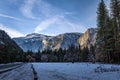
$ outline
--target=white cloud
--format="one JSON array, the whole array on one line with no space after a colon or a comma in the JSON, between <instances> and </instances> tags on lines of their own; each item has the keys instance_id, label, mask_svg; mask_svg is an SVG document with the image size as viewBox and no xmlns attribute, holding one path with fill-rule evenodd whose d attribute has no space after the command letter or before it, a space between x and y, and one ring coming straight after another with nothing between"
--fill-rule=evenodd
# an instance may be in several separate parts
<instances>
[{"instance_id":1,"label":"white cloud","mask_svg":"<svg viewBox=\"0 0 120 80\"><path fill-rule=\"evenodd\" d=\"M34 6L36 0L24 0L24 3L20 9L22 13L25 17L35 19L35 17L32 12L32 10Z\"/></svg>"},{"instance_id":2,"label":"white cloud","mask_svg":"<svg viewBox=\"0 0 120 80\"><path fill-rule=\"evenodd\" d=\"M3 14L0 13L0 16L3 17L9 18L12 19L22 21L22 19L11 16Z\"/></svg>"},{"instance_id":3,"label":"white cloud","mask_svg":"<svg viewBox=\"0 0 120 80\"><path fill-rule=\"evenodd\" d=\"M66 33L64 32L83 32L87 30L87 28L81 24L79 23L75 23L71 22L63 17L65 16L63 15L59 15L55 16L51 18L45 20L41 22L40 23L35 29L34 31L35 33L39 33L43 31L43 30L47 30L49 28L54 26L54 28L53 33L56 29L57 32L58 30L60 34L60 32ZM51 33L47 33L45 34L49 34Z\"/></svg>"},{"instance_id":4,"label":"white cloud","mask_svg":"<svg viewBox=\"0 0 120 80\"><path fill-rule=\"evenodd\" d=\"M55 13L56 12L52 10L54 9L56 8L54 8L48 3L43 0L39 0L37 4L39 10L43 15L47 17L52 16L50 15Z\"/></svg>"},{"instance_id":5,"label":"white cloud","mask_svg":"<svg viewBox=\"0 0 120 80\"><path fill-rule=\"evenodd\" d=\"M86 31L88 29L86 27L81 24L83 23L77 23L71 22L67 19L63 17L60 17L58 22L56 22L59 28L60 31L61 29L61 32L82 32L82 33Z\"/></svg>"},{"instance_id":6,"label":"white cloud","mask_svg":"<svg viewBox=\"0 0 120 80\"><path fill-rule=\"evenodd\" d=\"M23 3L20 9L23 15L28 18L37 19L37 17L34 17L36 16L32 13L36 13L37 16L43 16L39 18L45 18L48 17L46 18L53 16L60 14L58 15L62 14L67 15L74 14L70 12L65 12L65 11L59 8L57 8L50 4L44 0L24 0L24 5ZM35 12L33 12L33 8L34 9L37 8Z\"/></svg>"},{"instance_id":7,"label":"white cloud","mask_svg":"<svg viewBox=\"0 0 120 80\"><path fill-rule=\"evenodd\" d=\"M43 0L39 0L36 5L38 6L38 8L42 15L44 15L46 17L52 17L50 16L55 15L60 12L60 9L55 7L48 3Z\"/></svg>"},{"instance_id":8,"label":"white cloud","mask_svg":"<svg viewBox=\"0 0 120 80\"><path fill-rule=\"evenodd\" d=\"M70 26L72 31L70 32L77 32L75 31L79 32L83 32L87 30L87 28L80 23L75 23L69 22L67 19L64 23L65 25L65 23L69 26Z\"/></svg>"},{"instance_id":9,"label":"white cloud","mask_svg":"<svg viewBox=\"0 0 120 80\"><path fill-rule=\"evenodd\" d=\"M56 22L58 19L57 17L52 17L54 18L50 18L43 21L36 27L34 32L38 33L43 30L45 29Z\"/></svg>"},{"instance_id":10,"label":"white cloud","mask_svg":"<svg viewBox=\"0 0 120 80\"><path fill-rule=\"evenodd\" d=\"M71 12L67 12L58 8L52 7L54 6L48 3L43 0L37 0L39 1L35 0L26 0L25 3L21 9L22 12L26 17L31 18L35 18L32 9L33 11L34 6L38 8L39 11L37 11L41 13L39 14L43 16L40 18L45 19L37 25L34 30L35 33L38 33L44 31L42 30L47 30L49 28L54 26L56 30L56 26L59 33L62 32L83 32L88 28L84 27L81 23L74 23L69 21L65 16L69 15L73 15L75 13ZM47 32L49 33L44 33L47 34L53 34L55 33L51 33Z\"/></svg>"},{"instance_id":11,"label":"white cloud","mask_svg":"<svg viewBox=\"0 0 120 80\"><path fill-rule=\"evenodd\" d=\"M0 29L6 31L4 32L8 32L7 33L11 38L16 37L20 37L25 35L23 34L18 31L7 27L2 24L0 24Z\"/></svg>"},{"instance_id":12,"label":"white cloud","mask_svg":"<svg viewBox=\"0 0 120 80\"><path fill-rule=\"evenodd\" d=\"M69 15L76 14L74 12L64 12L65 15Z\"/></svg>"}]
</instances>

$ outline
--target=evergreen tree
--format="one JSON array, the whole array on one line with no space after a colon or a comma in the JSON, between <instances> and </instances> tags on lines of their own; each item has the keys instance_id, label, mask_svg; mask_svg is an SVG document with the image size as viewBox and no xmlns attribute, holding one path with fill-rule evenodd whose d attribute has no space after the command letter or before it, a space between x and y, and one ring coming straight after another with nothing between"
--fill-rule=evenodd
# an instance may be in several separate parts
<instances>
[{"instance_id":1,"label":"evergreen tree","mask_svg":"<svg viewBox=\"0 0 120 80\"><path fill-rule=\"evenodd\" d=\"M97 25L98 29L97 34L97 45L99 45L98 48L99 49L101 54L102 54L103 57L107 56L107 47L106 49L107 43L106 45L107 40L107 36L106 32L109 27L108 26L108 22L109 18L108 11L106 8L106 6L103 0L101 0L101 3L100 1L97 13Z\"/></svg>"},{"instance_id":2,"label":"evergreen tree","mask_svg":"<svg viewBox=\"0 0 120 80\"><path fill-rule=\"evenodd\" d=\"M77 50L78 54L78 61L82 61L80 60L81 58L81 47L80 44Z\"/></svg>"},{"instance_id":3,"label":"evergreen tree","mask_svg":"<svg viewBox=\"0 0 120 80\"><path fill-rule=\"evenodd\" d=\"M88 56L89 52L88 47L86 47L82 49L81 54L81 61L83 62L88 61Z\"/></svg>"},{"instance_id":4,"label":"evergreen tree","mask_svg":"<svg viewBox=\"0 0 120 80\"><path fill-rule=\"evenodd\" d=\"M39 49L38 51L35 55L36 61L40 62L41 60L41 54L42 54Z\"/></svg>"},{"instance_id":5,"label":"evergreen tree","mask_svg":"<svg viewBox=\"0 0 120 80\"><path fill-rule=\"evenodd\" d=\"M88 57L89 61L95 62L95 52L94 54L95 50L94 47L91 43L89 50L89 54Z\"/></svg>"},{"instance_id":6,"label":"evergreen tree","mask_svg":"<svg viewBox=\"0 0 120 80\"><path fill-rule=\"evenodd\" d=\"M115 24L116 29L120 31L120 0L111 0L111 14L114 21L114 26Z\"/></svg>"},{"instance_id":7,"label":"evergreen tree","mask_svg":"<svg viewBox=\"0 0 120 80\"><path fill-rule=\"evenodd\" d=\"M62 48L60 48L57 53L58 60L59 62L63 62L64 56L64 54Z\"/></svg>"},{"instance_id":8,"label":"evergreen tree","mask_svg":"<svg viewBox=\"0 0 120 80\"><path fill-rule=\"evenodd\" d=\"M109 17L106 22L106 28L105 26L106 30L105 35L106 40L105 44L106 43L105 47L106 49L106 57L105 61L110 63L114 61L113 58L114 47L115 45L114 46L115 41L114 36L114 27L112 25L112 21Z\"/></svg>"},{"instance_id":9,"label":"evergreen tree","mask_svg":"<svg viewBox=\"0 0 120 80\"><path fill-rule=\"evenodd\" d=\"M114 46L114 60L118 62L120 61L120 48L119 50L120 46L120 0L111 0L111 7L110 5L111 9L111 12L113 24L112 24L114 32L114 41L115 39L114 43L115 41Z\"/></svg>"}]
</instances>

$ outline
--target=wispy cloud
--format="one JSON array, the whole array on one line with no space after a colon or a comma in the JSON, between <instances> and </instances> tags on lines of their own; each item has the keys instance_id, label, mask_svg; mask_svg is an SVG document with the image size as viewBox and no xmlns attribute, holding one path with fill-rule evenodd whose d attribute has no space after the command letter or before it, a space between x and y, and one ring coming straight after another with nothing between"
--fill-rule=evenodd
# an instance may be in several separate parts
<instances>
[{"instance_id":1,"label":"wispy cloud","mask_svg":"<svg viewBox=\"0 0 120 80\"><path fill-rule=\"evenodd\" d=\"M35 5L37 5L39 10L42 15L44 15L44 17L48 17L51 16L51 15L56 13L58 11L55 11L55 7L54 7L50 4L46 2L43 0L39 0L37 4Z\"/></svg>"},{"instance_id":2,"label":"wispy cloud","mask_svg":"<svg viewBox=\"0 0 120 80\"><path fill-rule=\"evenodd\" d=\"M20 10L24 16L28 18L35 19L35 17L32 11L33 8L36 0L24 0L24 3L20 9Z\"/></svg>"},{"instance_id":3,"label":"wispy cloud","mask_svg":"<svg viewBox=\"0 0 120 80\"><path fill-rule=\"evenodd\" d=\"M77 32L75 31L80 32L81 31L82 32L86 30L87 28L82 25L83 24L78 23L74 23L69 21L65 16L70 15L72 16L74 13L75 12L67 12L63 10L53 7L54 6L48 3L43 0L39 0L37 4L36 5L38 6L41 13L42 15L43 13L44 17L48 17L47 18L43 20L43 21L38 24L38 26L36 26L34 32L39 33L40 33L44 30L48 30L47 29L54 26L56 30L56 26L58 30L59 29L58 31L61 32L71 32L69 31L73 32ZM46 33L49 34L51 33Z\"/></svg>"},{"instance_id":4,"label":"wispy cloud","mask_svg":"<svg viewBox=\"0 0 120 80\"><path fill-rule=\"evenodd\" d=\"M8 35L12 38L15 37L20 37L25 35L20 32L14 29L9 28L0 23L0 29L6 31Z\"/></svg>"},{"instance_id":5,"label":"wispy cloud","mask_svg":"<svg viewBox=\"0 0 120 80\"><path fill-rule=\"evenodd\" d=\"M51 27L53 27L53 24L55 28L53 29L56 29L52 31L58 30L60 32L84 32L87 28L81 24L79 23L73 23L68 20L64 18L64 15L59 15L52 17L41 22L40 23L38 26L37 25L34 31L34 32L38 33L42 32L42 31L47 29Z\"/></svg>"},{"instance_id":6,"label":"wispy cloud","mask_svg":"<svg viewBox=\"0 0 120 80\"><path fill-rule=\"evenodd\" d=\"M42 18L43 19L52 17L52 16L64 14L65 15L70 15L74 13L72 12L66 12L65 10L58 8L55 7L49 3L44 0L24 0L24 3L21 5L20 10L25 17L33 19ZM37 10L34 10L35 9ZM37 14L34 14L35 13Z\"/></svg>"},{"instance_id":7,"label":"wispy cloud","mask_svg":"<svg viewBox=\"0 0 120 80\"><path fill-rule=\"evenodd\" d=\"M39 18L35 16L44 16L41 18L45 17L43 18L47 17L47 18L52 16L55 15L63 13L61 9L55 7L44 0L24 0L24 3L21 5L20 10L25 17L33 19ZM69 13L64 13L67 14L71 14ZM34 10L35 9L37 10ZM34 14L35 13L37 14Z\"/></svg>"},{"instance_id":8,"label":"wispy cloud","mask_svg":"<svg viewBox=\"0 0 120 80\"><path fill-rule=\"evenodd\" d=\"M60 10L62 9L57 8L43 0L37 0L39 1L35 0L25 0L25 1L22 7L21 6L21 11L23 14L25 16L29 18L30 18L34 19L35 17L33 13L34 13L33 11L34 7L37 7L38 12L41 12L38 14L43 16L40 18L44 19L35 27L34 31L35 33L39 33L43 31L48 29L49 28L54 26L56 30L56 26L59 33L62 32L82 32L86 30L87 28L80 23L78 23L70 22L68 18L67 20L67 17L64 16L71 15L71 16L75 13L71 12L67 12L64 10ZM45 34L50 34L49 32Z\"/></svg>"},{"instance_id":9,"label":"wispy cloud","mask_svg":"<svg viewBox=\"0 0 120 80\"><path fill-rule=\"evenodd\" d=\"M44 0L39 0L38 2L37 0L36 6L38 6L38 9L43 16L44 14L44 17L48 17L47 18L52 16L64 14L65 15L69 15L74 13L72 12L66 12L65 10L55 7L53 6L55 5L52 5Z\"/></svg>"},{"instance_id":10,"label":"wispy cloud","mask_svg":"<svg viewBox=\"0 0 120 80\"><path fill-rule=\"evenodd\" d=\"M48 19L47 19L43 21L36 27L34 32L38 33L43 30L45 29L56 22L58 19L57 17L53 17Z\"/></svg>"},{"instance_id":11,"label":"wispy cloud","mask_svg":"<svg viewBox=\"0 0 120 80\"><path fill-rule=\"evenodd\" d=\"M22 21L22 19L15 17L4 14L1 14L0 12L0 17L4 17L16 20Z\"/></svg>"}]
</instances>

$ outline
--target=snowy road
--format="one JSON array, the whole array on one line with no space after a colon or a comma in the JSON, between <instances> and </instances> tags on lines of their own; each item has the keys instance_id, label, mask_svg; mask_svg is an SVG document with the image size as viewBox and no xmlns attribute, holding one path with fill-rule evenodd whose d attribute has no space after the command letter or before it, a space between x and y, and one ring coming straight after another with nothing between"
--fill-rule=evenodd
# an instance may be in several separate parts
<instances>
[{"instance_id":1,"label":"snowy road","mask_svg":"<svg viewBox=\"0 0 120 80\"><path fill-rule=\"evenodd\" d=\"M5 65L0 65L0 69L3 69L15 66L20 65L18 64L7 64Z\"/></svg>"},{"instance_id":2,"label":"snowy road","mask_svg":"<svg viewBox=\"0 0 120 80\"><path fill-rule=\"evenodd\" d=\"M120 68L120 66L118 65L112 65L96 64L80 63L73 63L75 64L69 63L33 63L34 67L38 74L37 73L38 77L38 80L120 80L120 71L112 72L111 72L95 73L94 69L98 66L100 66L100 65L105 67L108 68L106 67L116 66Z\"/></svg>"},{"instance_id":3,"label":"snowy road","mask_svg":"<svg viewBox=\"0 0 120 80\"><path fill-rule=\"evenodd\" d=\"M0 74L0 80L33 80L33 75L31 67L31 64L27 63L29 64L25 64L20 67L10 71Z\"/></svg>"},{"instance_id":4,"label":"snowy road","mask_svg":"<svg viewBox=\"0 0 120 80\"><path fill-rule=\"evenodd\" d=\"M12 70L19 67L23 65L23 63L11 63L7 64L1 64L0 67L0 74L1 74L8 71Z\"/></svg>"}]
</instances>

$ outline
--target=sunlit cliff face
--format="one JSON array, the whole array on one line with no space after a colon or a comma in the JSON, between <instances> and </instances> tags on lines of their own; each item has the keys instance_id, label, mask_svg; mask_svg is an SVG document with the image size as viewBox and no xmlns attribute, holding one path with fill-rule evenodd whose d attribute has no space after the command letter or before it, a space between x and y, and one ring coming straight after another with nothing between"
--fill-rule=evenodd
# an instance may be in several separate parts
<instances>
[{"instance_id":1,"label":"sunlit cliff face","mask_svg":"<svg viewBox=\"0 0 120 80\"><path fill-rule=\"evenodd\" d=\"M96 41L96 29L91 28L87 30L78 40L79 44L80 44L82 49L85 47L89 47L91 43L93 45L94 45Z\"/></svg>"}]
</instances>

